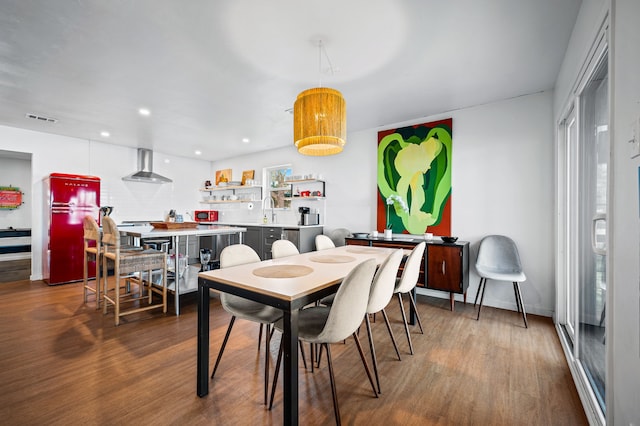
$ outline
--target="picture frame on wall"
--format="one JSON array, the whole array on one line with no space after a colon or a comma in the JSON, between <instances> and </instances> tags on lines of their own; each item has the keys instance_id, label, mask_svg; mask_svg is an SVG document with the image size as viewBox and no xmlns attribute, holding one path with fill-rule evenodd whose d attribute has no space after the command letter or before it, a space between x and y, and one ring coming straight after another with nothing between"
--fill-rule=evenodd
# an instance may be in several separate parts
<instances>
[{"instance_id":1,"label":"picture frame on wall","mask_svg":"<svg viewBox=\"0 0 640 426\"><path fill-rule=\"evenodd\" d=\"M218 185L222 182L222 183L226 183L231 181L232 179L232 169L225 169L223 170L217 170L215 176L215 184Z\"/></svg>"},{"instance_id":2,"label":"picture frame on wall","mask_svg":"<svg viewBox=\"0 0 640 426\"><path fill-rule=\"evenodd\" d=\"M246 185L247 180L254 180L255 170L247 170L242 172L242 179L241 183L242 185Z\"/></svg>"}]
</instances>

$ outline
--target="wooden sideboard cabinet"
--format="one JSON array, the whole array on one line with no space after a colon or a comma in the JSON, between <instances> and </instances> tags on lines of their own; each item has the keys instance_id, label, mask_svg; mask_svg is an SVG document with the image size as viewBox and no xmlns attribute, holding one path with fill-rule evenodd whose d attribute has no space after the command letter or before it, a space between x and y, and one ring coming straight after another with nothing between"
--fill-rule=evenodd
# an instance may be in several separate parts
<instances>
[{"instance_id":1,"label":"wooden sideboard cabinet","mask_svg":"<svg viewBox=\"0 0 640 426\"><path fill-rule=\"evenodd\" d=\"M426 288L450 292L450 301L451 309L453 312L455 305L454 293L463 294L464 302L466 304L469 281L469 242L462 242L454 244L427 244L426 253Z\"/></svg>"},{"instance_id":2,"label":"wooden sideboard cabinet","mask_svg":"<svg viewBox=\"0 0 640 426\"><path fill-rule=\"evenodd\" d=\"M461 241L454 243L445 243L438 239L425 241L427 242L418 280L418 286L436 290L449 292L451 309L453 312L455 305L454 293L463 294L465 304L469 281L469 242ZM396 248L410 250L416 245L426 240L419 238L413 238L407 235L394 235L393 239L367 237L363 238L349 237L345 239L346 244Z\"/></svg>"}]
</instances>

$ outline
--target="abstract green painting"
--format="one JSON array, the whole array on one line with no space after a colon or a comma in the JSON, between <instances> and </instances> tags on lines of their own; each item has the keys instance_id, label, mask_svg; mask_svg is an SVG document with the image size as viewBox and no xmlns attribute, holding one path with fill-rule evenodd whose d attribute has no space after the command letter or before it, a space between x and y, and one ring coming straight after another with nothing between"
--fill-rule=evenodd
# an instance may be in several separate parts
<instances>
[{"instance_id":1,"label":"abstract green painting","mask_svg":"<svg viewBox=\"0 0 640 426\"><path fill-rule=\"evenodd\" d=\"M452 118L444 120L378 132L378 164L377 185L378 189L377 230L392 228L394 233L422 234L429 231L435 235L450 235L451 231L452 122Z\"/></svg>"}]
</instances>

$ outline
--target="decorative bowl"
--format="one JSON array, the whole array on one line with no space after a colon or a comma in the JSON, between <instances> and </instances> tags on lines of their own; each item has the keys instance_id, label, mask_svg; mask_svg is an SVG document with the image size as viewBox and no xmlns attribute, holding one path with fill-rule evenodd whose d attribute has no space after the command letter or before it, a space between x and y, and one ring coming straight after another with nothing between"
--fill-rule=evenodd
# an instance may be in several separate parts
<instances>
[{"instance_id":1,"label":"decorative bowl","mask_svg":"<svg viewBox=\"0 0 640 426\"><path fill-rule=\"evenodd\" d=\"M458 237L448 236L442 236L441 238L443 242L448 243L455 243L458 239Z\"/></svg>"}]
</instances>

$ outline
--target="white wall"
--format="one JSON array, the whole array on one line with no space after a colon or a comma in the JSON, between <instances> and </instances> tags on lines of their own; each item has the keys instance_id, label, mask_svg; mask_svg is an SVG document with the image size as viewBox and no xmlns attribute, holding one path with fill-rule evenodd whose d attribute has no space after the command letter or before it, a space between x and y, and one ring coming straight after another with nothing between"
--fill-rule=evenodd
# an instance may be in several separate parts
<instances>
[{"instance_id":1,"label":"white wall","mask_svg":"<svg viewBox=\"0 0 640 426\"><path fill-rule=\"evenodd\" d=\"M555 287L553 257L553 157L552 92L536 94L405 122L348 134L347 146L340 155L325 157L308 157L300 155L291 147L215 162L212 169L233 168L234 176L248 169L255 169L257 176L263 167L291 163L295 174L318 173L327 181L326 228L345 227L355 232L365 232L375 229L377 191L376 186L377 134L379 130L426 122L448 117L453 117L452 233L471 242L471 266L475 263L478 242L486 234L498 233L511 236L519 246L528 280L522 287L526 310L550 317L554 308ZM507 284L490 286L485 298L486 304L516 310L512 287ZM479 279L472 266L468 296L472 301L475 296ZM440 297L449 297L443 292L429 292Z\"/></svg>"},{"instance_id":2,"label":"white wall","mask_svg":"<svg viewBox=\"0 0 640 426\"><path fill-rule=\"evenodd\" d=\"M56 172L74 174L94 175L101 177L101 205L110 205L116 207L112 216L117 222L124 220L163 220L164 216L171 208L183 212L201 208L199 189L211 175L211 162L164 155L165 154L154 152L154 172L173 179L173 183L160 185L122 181L122 177L134 171L137 166L137 149L26 130L4 126L0 126L0 150L32 153L31 196L32 204L30 208L32 231L32 280L42 279L42 249L45 233L43 229L43 214L44 210L43 179L51 173Z\"/></svg>"},{"instance_id":3,"label":"white wall","mask_svg":"<svg viewBox=\"0 0 640 426\"><path fill-rule=\"evenodd\" d=\"M613 373L607 388L609 406L607 416L611 424L621 425L640 424L640 289L639 210L639 189L638 184L640 156L631 160L628 141L631 137L631 122L640 118L640 0L615 0L613 10L614 45L613 64L614 85L613 90L613 180L614 186L612 210L612 244L611 265L613 273L612 281L608 287L612 293L612 303L606 307L611 320L607 325L608 352L610 369Z\"/></svg>"},{"instance_id":4,"label":"white wall","mask_svg":"<svg viewBox=\"0 0 640 426\"><path fill-rule=\"evenodd\" d=\"M10 227L17 228L31 228L31 219L30 208L32 203L31 184L31 161L26 159L12 158L8 158L2 157L2 152L0 152L0 186L7 186L18 187L23 194L23 205L16 209L6 210L0 209L0 229L5 229Z\"/></svg>"}]
</instances>

